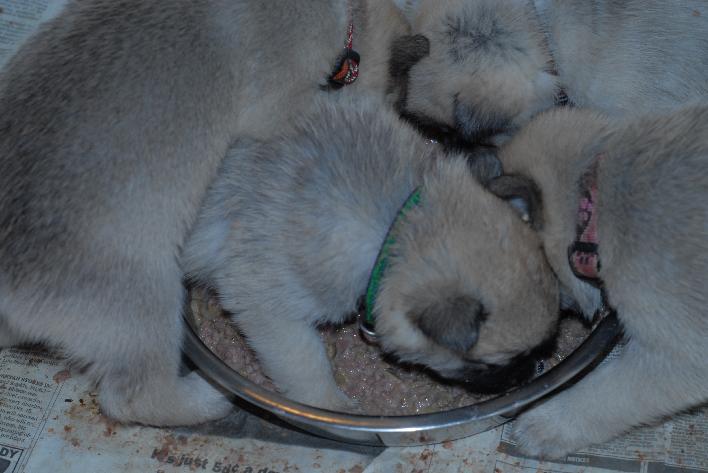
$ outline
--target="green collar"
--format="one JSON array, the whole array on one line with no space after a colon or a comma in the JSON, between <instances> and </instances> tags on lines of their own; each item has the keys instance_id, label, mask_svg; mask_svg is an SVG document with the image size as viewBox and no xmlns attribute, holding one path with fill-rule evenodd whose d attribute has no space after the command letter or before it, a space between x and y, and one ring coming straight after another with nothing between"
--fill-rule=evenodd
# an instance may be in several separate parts
<instances>
[{"instance_id":1,"label":"green collar","mask_svg":"<svg viewBox=\"0 0 708 473\"><path fill-rule=\"evenodd\" d=\"M419 205L421 198L421 192L420 188L416 188L408 197L401 207L391 225L380 249L370 276L363 304L364 319L362 322L362 330L368 337L375 337L374 326L374 318L373 311L379 291L380 284L388 264L388 259L392 246L396 241L396 234L401 223L405 220L405 216L409 210Z\"/></svg>"}]
</instances>

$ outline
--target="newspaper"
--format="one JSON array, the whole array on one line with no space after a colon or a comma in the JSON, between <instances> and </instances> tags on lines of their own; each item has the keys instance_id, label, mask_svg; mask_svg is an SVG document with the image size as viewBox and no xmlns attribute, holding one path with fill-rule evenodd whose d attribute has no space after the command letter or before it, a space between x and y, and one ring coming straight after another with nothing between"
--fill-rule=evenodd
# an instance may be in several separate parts
<instances>
[{"instance_id":1,"label":"newspaper","mask_svg":"<svg viewBox=\"0 0 708 473\"><path fill-rule=\"evenodd\" d=\"M61 359L41 349L10 349L0 350L0 473L29 473L42 472L63 473L86 472L167 473L198 471L220 473L277 473L292 472L357 473L447 473L460 472L493 473L560 472L564 473L641 472L645 473L708 472L708 409L704 408L676 416L661 426L642 428L611 442L570 455L560 462L543 462L520 455L510 435L511 424L464 439L428 446L388 449L350 445L315 437L239 407L226 419L195 428L167 429L120 425L101 415L91 384L81 375L68 370ZM0 70L23 41L44 21L58 14L66 0L0 0Z\"/></svg>"},{"instance_id":2,"label":"newspaper","mask_svg":"<svg viewBox=\"0 0 708 473\"><path fill-rule=\"evenodd\" d=\"M638 429L614 441L569 455L561 462L540 462L519 454L510 436L510 424L468 438L436 445L402 448L382 448L350 445L315 437L237 408L227 419L194 428L163 429L120 425L101 415L92 386L79 374L68 371L60 359L40 349L12 349L0 350L0 473L30 473L48 471L55 473L91 472L170 473L201 471L220 473L268 473L301 472L366 473L382 472L450 473L455 472L504 473L559 472L567 473L614 472L679 473L708 472L708 408L701 409L675 417L661 426Z\"/></svg>"},{"instance_id":3,"label":"newspaper","mask_svg":"<svg viewBox=\"0 0 708 473\"><path fill-rule=\"evenodd\" d=\"M57 15L68 1L66 0L0 0L0 71L20 45L36 30L39 24Z\"/></svg>"}]
</instances>

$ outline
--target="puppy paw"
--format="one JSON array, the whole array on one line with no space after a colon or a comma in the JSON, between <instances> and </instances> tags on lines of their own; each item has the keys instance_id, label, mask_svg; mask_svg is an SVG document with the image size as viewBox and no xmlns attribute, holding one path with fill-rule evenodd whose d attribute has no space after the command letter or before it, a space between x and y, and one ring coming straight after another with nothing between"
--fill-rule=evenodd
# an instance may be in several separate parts
<instances>
[{"instance_id":1,"label":"puppy paw","mask_svg":"<svg viewBox=\"0 0 708 473\"><path fill-rule=\"evenodd\" d=\"M110 417L123 422L159 426L193 425L217 419L226 416L233 408L232 403L218 390L195 371L183 377L169 375L155 376L142 385L136 384L131 391L125 389L126 383L125 379L106 376L99 385L99 401L103 413Z\"/></svg>"},{"instance_id":2,"label":"puppy paw","mask_svg":"<svg viewBox=\"0 0 708 473\"><path fill-rule=\"evenodd\" d=\"M194 387L195 391L194 402L198 403L200 407L195 413L195 418L193 423L216 420L225 417L233 410L234 406L232 402L220 391L215 388L199 376L196 372L191 372L186 378L192 378L190 381Z\"/></svg>"},{"instance_id":3,"label":"puppy paw","mask_svg":"<svg viewBox=\"0 0 708 473\"><path fill-rule=\"evenodd\" d=\"M358 402L344 394L337 386L333 386L329 389L322 389L315 391L299 392L291 391L282 393L290 399L310 406L333 411L348 413L356 413L360 412Z\"/></svg>"},{"instance_id":4,"label":"puppy paw","mask_svg":"<svg viewBox=\"0 0 708 473\"><path fill-rule=\"evenodd\" d=\"M514 421L513 439L517 442L520 451L527 455L541 459L560 459L573 452L588 445L590 442L582 436L583 427L581 421L577 423L572 410L559 409L557 402L549 401L524 414Z\"/></svg>"},{"instance_id":5,"label":"puppy paw","mask_svg":"<svg viewBox=\"0 0 708 473\"><path fill-rule=\"evenodd\" d=\"M349 397L337 388L336 392L332 392L326 399L321 400L320 404L316 406L326 409L338 412L352 414L358 414L363 413L358 401Z\"/></svg>"},{"instance_id":6,"label":"puppy paw","mask_svg":"<svg viewBox=\"0 0 708 473\"><path fill-rule=\"evenodd\" d=\"M337 411L350 414L364 414L364 410L358 400L351 398L341 391L339 391L339 398L337 399L336 406L330 409Z\"/></svg>"}]
</instances>

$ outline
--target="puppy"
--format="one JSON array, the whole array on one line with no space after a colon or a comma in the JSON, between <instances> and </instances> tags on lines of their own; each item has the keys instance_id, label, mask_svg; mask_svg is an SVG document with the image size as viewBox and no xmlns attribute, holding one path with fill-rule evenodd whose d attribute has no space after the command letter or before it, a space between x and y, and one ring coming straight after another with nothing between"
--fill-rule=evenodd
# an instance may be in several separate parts
<instances>
[{"instance_id":1,"label":"puppy","mask_svg":"<svg viewBox=\"0 0 708 473\"><path fill-rule=\"evenodd\" d=\"M569 101L577 106L593 108L611 116L636 115L661 109L666 110L708 95L708 4L699 0L668 2L657 0L475 0L408 0L407 11L415 37L430 38L430 54L407 69L407 94L399 100L399 108L408 116L431 127L455 130L470 139L501 141L540 111Z\"/></svg>"},{"instance_id":2,"label":"puppy","mask_svg":"<svg viewBox=\"0 0 708 473\"><path fill-rule=\"evenodd\" d=\"M480 157L470 165L464 155L445 156L389 111L379 109L375 102L358 100L347 104L318 103L293 134L263 143L242 140L230 149L183 250L183 269L192 280L215 287L221 302L247 337L265 371L285 395L303 403L331 409L350 409L350 401L337 388L316 324L342 322L358 308L357 301L366 291L378 339L383 349L403 361L422 364L447 377L468 381L473 389L488 391L518 382L533 373L533 363L519 363L519 359L553 335L559 314L557 282L545 260L535 234L503 201L484 190L480 182L498 174L493 163ZM383 264L375 264L379 251L388 254Z\"/></svg>"},{"instance_id":3,"label":"puppy","mask_svg":"<svg viewBox=\"0 0 708 473\"><path fill-rule=\"evenodd\" d=\"M239 0L181 0L141 1L86 0L73 2L15 54L0 80L0 348L27 342L43 342L61 349L72 362L85 368L91 378L100 382L97 395L103 412L116 419L158 425L197 423L226 414L231 404L197 374L178 377L184 292L178 254L208 185L215 174L230 142L237 137L266 137L292 123L316 95L338 100L337 88L375 95L381 105L389 101L388 55L393 38L408 32L405 20L393 2L364 0L301 1Z\"/></svg>"},{"instance_id":4,"label":"puppy","mask_svg":"<svg viewBox=\"0 0 708 473\"><path fill-rule=\"evenodd\" d=\"M678 2L664 2L660 0L535 0L541 26L545 32L551 56L558 74L558 83L573 104L598 110L608 115L617 117L665 111L708 96L708 4L700 0L682 0Z\"/></svg>"},{"instance_id":5,"label":"puppy","mask_svg":"<svg viewBox=\"0 0 708 473\"><path fill-rule=\"evenodd\" d=\"M404 11L411 24L412 35L402 38L396 45L408 40L411 49L421 44L420 38L428 39L429 53L405 70L406 85L396 104L401 113L413 122L427 129L440 130L443 135L460 134L469 142L483 142L517 127L529 120L533 115L554 105L557 83L533 5L527 0L408 0Z\"/></svg>"},{"instance_id":6,"label":"puppy","mask_svg":"<svg viewBox=\"0 0 708 473\"><path fill-rule=\"evenodd\" d=\"M588 317L602 305L600 286L605 290L608 305L616 309L629 343L620 357L601 365L576 384L522 415L515 424L517 440L529 454L556 457L609 439L637 425L651 423L708 400L708 365L705 361L708 335L707 296L704 285L708 275L708 107L694 106L666 114L613 123L590 111L560 110L542 114L501 149L499 155L507 174L490 183L490 190L505 198L523 198L529 206L549 261L561 283L579 301Z\"/></svg>"}]
</instances>

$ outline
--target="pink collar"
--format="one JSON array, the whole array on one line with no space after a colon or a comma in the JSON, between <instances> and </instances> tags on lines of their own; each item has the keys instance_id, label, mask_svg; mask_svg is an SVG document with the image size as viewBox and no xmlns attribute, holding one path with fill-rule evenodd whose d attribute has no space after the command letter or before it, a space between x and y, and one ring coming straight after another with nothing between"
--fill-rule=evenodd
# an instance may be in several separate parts
<instances>
[{"instance_id":1,"label":"pink collar","mask_svg":"<svg viewBox=\"0 0 708 473\"><path fill-rule=\"evenodd\" d=\"M606 156L602 153L597 155L591 166L582 176L580 180L580 200L578 208L576 227L576 240L568 247L568 258L571 269L577 277L598 287L602 284L599 275L601 265L598 250L597 223L598 216L597 205L598 199L597 176L598 163Z\"/></svg>"}]
</instances>

